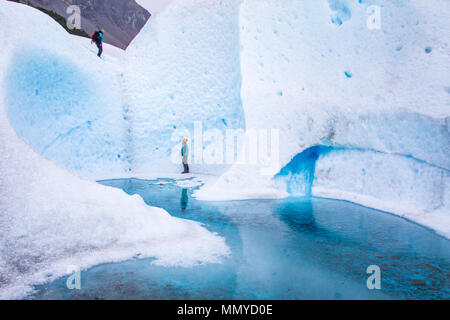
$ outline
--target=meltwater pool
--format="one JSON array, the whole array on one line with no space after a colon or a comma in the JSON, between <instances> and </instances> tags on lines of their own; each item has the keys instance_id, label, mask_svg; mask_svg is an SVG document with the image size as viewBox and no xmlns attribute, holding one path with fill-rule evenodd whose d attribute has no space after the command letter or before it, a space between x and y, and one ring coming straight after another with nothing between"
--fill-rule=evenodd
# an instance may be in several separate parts
<instances>
[{"instance_id":1,"label":"meltwater pool","mask_svg":"<svg viewBox=\"0 0 450 320\"><path fill-rule=\"evenodd\" d=\"M37 287L32 299L449 299L450 242L425 228L396 216L343 201L315 198L289 198L281 200L260 200L213 202L198 201L192 197L193 188L180 187L180 181L168 179L151 180L124 179L118 180L99 181L102 184L119 188L130 194L140 194L147 204L164 208L172 215L201 222L208 229L224 237L232 253L222 264L201 265L190 268L156 266L151 264L152 259L134 259L122 262L99 265L81 272L82 289L78 290L67 290L65 277L51 283ZM379 266L381 289L368 290L367 283L369 266Z\"/></svg>"}]
</instances>

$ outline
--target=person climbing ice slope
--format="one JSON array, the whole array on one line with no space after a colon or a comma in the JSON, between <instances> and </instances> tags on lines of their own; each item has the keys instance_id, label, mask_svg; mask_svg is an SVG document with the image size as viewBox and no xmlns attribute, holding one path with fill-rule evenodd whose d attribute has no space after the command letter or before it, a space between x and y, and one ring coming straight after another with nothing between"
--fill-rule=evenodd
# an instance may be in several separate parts
<instances>
[{"instance_id":1,"label":"person climbing ice slope","mask_svg":"<svg viewBox=\"0 0 450 320\"><path fill-rule=\"evenodd\" d=\"M103 50L102 43L103 45L103 39L104 29L103 29L96 31L92 36L91 40L91 44L94 43L96 44L99 50L97 55L101 58L101 57Z\"/></svg>"}]
</instances>

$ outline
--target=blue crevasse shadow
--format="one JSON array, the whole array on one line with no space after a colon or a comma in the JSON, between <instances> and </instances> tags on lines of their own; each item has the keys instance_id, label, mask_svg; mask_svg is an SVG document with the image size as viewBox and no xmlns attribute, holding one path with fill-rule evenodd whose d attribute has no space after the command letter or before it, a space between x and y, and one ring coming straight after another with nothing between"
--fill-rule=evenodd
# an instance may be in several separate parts
<instances>
[{"instance_id":1,"label":"blue crevasse shadow","mask_svg":"<svg viewBox=\"0 0 450 320\"><path fill-rule=\"evenodd\" d=\"M316 163L319 156L330 152L333 148L328 146L318 145L317 146L313 146L296 155L275 177L275 179L280 180L286 183L287 191L288 192L293 195L310 197L314 178Z\"/></svg>"}]
</instances>

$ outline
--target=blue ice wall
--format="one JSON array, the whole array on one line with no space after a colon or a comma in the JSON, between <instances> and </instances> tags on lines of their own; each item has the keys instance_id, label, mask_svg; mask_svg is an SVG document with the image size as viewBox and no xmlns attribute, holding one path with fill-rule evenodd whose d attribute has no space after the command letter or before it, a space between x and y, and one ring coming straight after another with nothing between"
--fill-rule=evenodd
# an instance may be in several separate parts
<instances>
[{"instance_id":1,"label":"blue ice wall","mask_svg":"<svg viewBox=\"0 0 450 320\"><path fill-rule=\"evenodd\" d=\"M71 61L42 49L32 48L26 48L17 52L10 65L6 81L6 101L9 119L18 134L38 152L72 170L84 173L96 170L109 170L113 167L120 166L120 159L122 151L121 140L122 131L118 120L120 113L115 116L111 100L114 96L105 85L97 82L95 74L91 75L86 73ZM99 162L103 167L98 167Z\"/></svg>"},{"instance_id":2,"label":"blue ice wall","mask_svg":"<svg viewBox=\"0 0 450 320\"><path fill-rule=\"evenodd\" d=\"M308 148L296 156L275 176L275 180L282 189L295 196L322 196L355 201L374 207L389 211L395 208L407 208L429 212L437 210L445 210L448 202L447 187L450 175L450 170L426 162L408 155L381 152L369 149L341 146L326 146L320 145Z\"/></svg>"},{"instance_id":3,"label":"blue ice wall","mask_svg":"<svg viewBox=\"0 0 450 320\"><path fill-rule=\"evenodd\" d=\"M286 185L286 191L293 195L300 196L306 196L308 197L312 195L312 188L314 179L316 163L320 155L326 154L332 150L332 147L322 146L313 146L298 154L284 167L281 170L275 177L276 180L283 181Z\"/></svg>"}]
</instances>

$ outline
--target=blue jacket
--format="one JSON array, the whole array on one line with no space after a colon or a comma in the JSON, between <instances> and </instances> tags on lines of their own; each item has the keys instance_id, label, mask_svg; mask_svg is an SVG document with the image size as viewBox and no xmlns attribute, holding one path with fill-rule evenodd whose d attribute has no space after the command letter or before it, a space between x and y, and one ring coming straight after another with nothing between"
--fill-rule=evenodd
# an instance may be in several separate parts
<instances>
[{"instance_id":1,"label":"blue jacket","mask_svg":"<svg viewBox=\"0 0 450 320\"><path fill-rule=\"evenodd\" d=\"M189 151L187 143L183 143L182 145L181 152L181 156L186 157L188 156Z\"/></svg>"}]
</instances>

